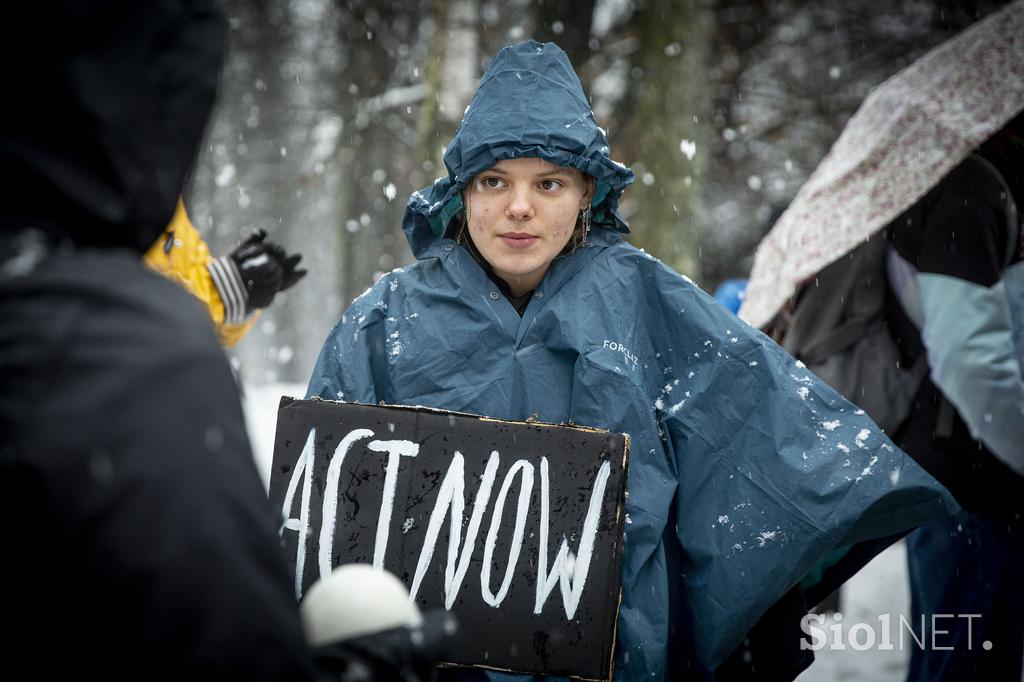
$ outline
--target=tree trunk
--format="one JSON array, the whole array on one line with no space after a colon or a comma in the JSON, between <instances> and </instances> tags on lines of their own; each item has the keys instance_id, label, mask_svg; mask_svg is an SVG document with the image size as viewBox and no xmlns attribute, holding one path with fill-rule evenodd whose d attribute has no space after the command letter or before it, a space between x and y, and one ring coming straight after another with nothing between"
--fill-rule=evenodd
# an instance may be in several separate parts
<instances>
[{"instance_id":1,"label":"tree trunk","mask_svg":"<svg viewBox=\"0 0 1024 682\"><path fill-rule=\"evenodd\" d=\"M665 0L648 0L632 17L629 28L636 36L639 47L633 58L628 92L622 104L631 112L625 120L625 129L616 138L627 162L637 172L637 181L627 194L623 207L634 235L633 242L682 272L696 278L700 276L697 243L704 215L701 199L701 186L708 154L704 146L709 106L708 93L702 85L706 75L711 23L710 13L703 4Z\"/></svg>"}]
</instances>

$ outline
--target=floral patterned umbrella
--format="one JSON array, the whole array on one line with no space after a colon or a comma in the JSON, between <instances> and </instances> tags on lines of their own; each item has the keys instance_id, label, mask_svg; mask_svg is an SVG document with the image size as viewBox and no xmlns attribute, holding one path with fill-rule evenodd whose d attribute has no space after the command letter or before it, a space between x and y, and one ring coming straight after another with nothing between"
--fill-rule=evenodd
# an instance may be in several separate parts
<instances>
[{"instance_id":1,"label":"floral patterned umbrella","mask_svg":"<svg viewBox=\"0 0 1024 682\"><path fill-rule=\"evenodd\" d=\"M862 243L918 200L979 145L1024 109L1024 0L1017 0L936 48L874 89L772 230L759 244L740 317L755 327L766 327L803 282Z\"/></svg>"}]
</instances>

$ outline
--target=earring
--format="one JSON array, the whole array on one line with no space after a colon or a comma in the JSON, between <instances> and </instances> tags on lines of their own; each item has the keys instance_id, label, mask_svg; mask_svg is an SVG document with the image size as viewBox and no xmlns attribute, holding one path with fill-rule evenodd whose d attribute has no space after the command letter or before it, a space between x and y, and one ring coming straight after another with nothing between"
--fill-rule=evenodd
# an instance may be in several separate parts
<instances>
[{"instance_id":1,"label":"earring","mask_svg":"<svg viewBox=\"0 0 1024 682\"><path fill-rule=\"evenodd\" d=\"M591 227L591 208L589 205L579 213L579 228L575 234L572 245L572 251L587 244Z\"/></svg>"}]
</instances>

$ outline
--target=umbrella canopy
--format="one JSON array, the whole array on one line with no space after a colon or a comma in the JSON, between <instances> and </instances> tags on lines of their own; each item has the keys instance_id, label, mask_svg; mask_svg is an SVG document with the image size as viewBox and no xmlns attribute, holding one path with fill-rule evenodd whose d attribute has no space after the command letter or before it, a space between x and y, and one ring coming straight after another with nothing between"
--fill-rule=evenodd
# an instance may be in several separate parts
<instances>
[{"instance_id":1,"label":"umbrella canopy","mask_svg":"<svg viewBox=\"0 0 1024 682\"><path fill-rule=\"evenodd\" d=\"M996 132L1024 108L1024 0L1017 0L936 48L874 89L772 230L759 244L740 317L755 327L766 327L803 282L865 241L921 198L983 141Z\"/></svg>"}]
</instances>

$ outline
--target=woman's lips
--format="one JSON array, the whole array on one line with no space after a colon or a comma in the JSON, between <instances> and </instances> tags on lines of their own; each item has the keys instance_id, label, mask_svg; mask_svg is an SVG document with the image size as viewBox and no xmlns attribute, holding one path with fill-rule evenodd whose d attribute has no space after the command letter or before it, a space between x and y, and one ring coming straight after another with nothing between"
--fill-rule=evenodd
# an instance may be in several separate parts
<instances>
[{"instance_id":1,"label":"woman's lips","mask_svg":"<svg viewBox=\"0 0 1024 682\"><path fill-rule=\"evenodd\" d=\"M531 246L538 240L537 236L526 233L504 233L498 235L503 244L512 249L525 249Z\"/></svg>"}]
</instances>

